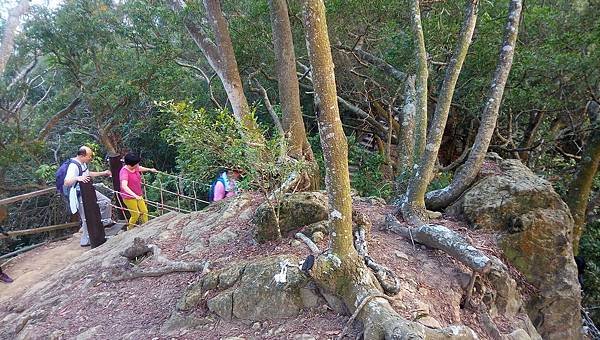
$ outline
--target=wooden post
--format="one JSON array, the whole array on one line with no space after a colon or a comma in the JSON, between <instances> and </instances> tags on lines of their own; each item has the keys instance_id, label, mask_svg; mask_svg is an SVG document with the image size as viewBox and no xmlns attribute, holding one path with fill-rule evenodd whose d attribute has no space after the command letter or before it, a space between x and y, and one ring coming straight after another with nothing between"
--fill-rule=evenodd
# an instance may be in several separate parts
<instances>
[{"instance_id":1,"label":"wooden post","mask_svg":"<svg viewBox=\"0 0 600 340\"><path fill-rule=\"evenodd\" d=\"M118 154L109 154L109 164L112 177L113 187L114 192L120 192L120 181L119 174L122 167L121 156ZM124 209L118 209L118 218L122 220L129 220L130 215L128 211ZM115 198L118 206L122 208L125 207L124 203L120 195L115 193Z\"/></svg>"},{"instance_id":2,"label":"wooden post","mask_svg":"<svg viewBox=\"0 0 600 340\"><path fill-rule=\"evenodd\" d=\"M95 189L90 181L87 183L79 182L83 204L84 212L85 215L91 248L94 248L102 244L106 241L104 228L101 221L100 209L97 203L97 198Z\"/></svg>"}]
</instances>

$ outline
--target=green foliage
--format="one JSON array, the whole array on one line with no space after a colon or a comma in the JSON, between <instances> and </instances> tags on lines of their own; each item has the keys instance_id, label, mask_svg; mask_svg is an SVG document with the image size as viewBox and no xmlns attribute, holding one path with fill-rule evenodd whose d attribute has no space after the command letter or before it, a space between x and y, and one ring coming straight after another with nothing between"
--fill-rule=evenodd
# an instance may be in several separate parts
<instances>
[{"instance_id":1,"label":"green foliage","mask_svg":"<svg viewBox=\"0 0 600 340\"><path fill-rule=\"evenodd\" d=\"M596 306L600 305L600 220L587 225L580 242L580 250L579 254L584 257L587 267L584 276L584 287L583 304L586 306ZM590 315L597 325L600 323L600 310L596 309L590 310Z\"/></svg>"},{"instance_id":2,"label":"green foliage","mask_svg":"<svg viewBox=\"0 0 600 340\"><path fill-rule=\"evenodd\" d=\"M209 181L216 176L219 171L228 168L236 168L247 169L251 166L246 162L249 151L243 138L238 131L237 124L233 118L226 110L209 113L203 108L196 108L192 103L181 102L163 101L155 104L165 112L171 115L169 125L163 130L162 135L169 144L177 148L177 163L181 171L203 181Z\"/></svg>"},{"instance_id":3,"label":"green foliage","mask_svg":"<svg viewBox=\"0 0 600 340\"><path fill-rule=\"evenodd\" d=\"M238 169L245 175L238 185L243 189L259 190L265 193L277 189L288 177L293 172L301 172L307 165L301 162L281 161L279 156L285 153L286 145L280 135L265 141L265 145L256 145L240 133L241 127L227 110L219 110L209 113L203 108L198 108L189 102L180 102L165 101L157 103L164 113L170 114L170 122L161 134L170 144L178 150L176 158L179 169L188 176L204 183L211 183L222 170L229 169Z\"/></svg>"},{"instance_id":4,"label":"green foliage","mask_svg":"<svg viewBox=\"0 0 600 340\"><path fill-rule=\"evenodd\" d=\"M58 165L54 164L41 164L35 172L35 174L38 178L46 183L52 183L55 179L55 175L58 168Z\"/></svg>"},{"instance_id":5,"label":"green foliage","mask_svg":"<svg viewBox=\"0 0 600 340\"><path fill-rule=\"evenodd\" d=\"M431 191L445 188L446 187L452 182L453 173L451 172L441 172L436 174L436 175L431 182L428 187L428 191Z\"/></svg>"},{"instance_id":6,"label":"green foliage","mask_svg":"<svg viewBox=\"0 0 600 340\"><path fill-rule=\"evenodd\" d=\"M393 183L385 179L381 170L385 163L384 157L379 152L371 153L358 144L355 138L352 136L348 139L349 151L348 155L349 163L358 166L358 171L353 174L351 184L352 188L356 189L361 196L375 196L383 198L387 200L391 198L393 194Z\"/></svg>"}]
</instances>

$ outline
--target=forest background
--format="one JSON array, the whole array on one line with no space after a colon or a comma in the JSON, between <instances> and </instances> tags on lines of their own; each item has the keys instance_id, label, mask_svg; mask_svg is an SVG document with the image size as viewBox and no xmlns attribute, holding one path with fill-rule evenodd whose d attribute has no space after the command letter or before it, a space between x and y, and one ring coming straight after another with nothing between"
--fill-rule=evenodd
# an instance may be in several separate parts
<instances>
[{"instance_id":1,"label":"forest background","mask_svg":"<svg viewBox=\"0 0 600 340\"><path fill-rule=\"evenodd\" d=\"M30 6L29 1L1 1L6 12L0 24L4 36L0 48L0 196L5 197L45 187L52 182L57 166L83 144L92 145L100 155L133 151L144 157L144 164L209 183L220 169L231 166L246 170L245 188L270 191L283 179L274 151L288 146L282 137L282 101L278 87L269 2L250 0L219 2L228 26L239 75L249 106L249 113L272 156L248 152L248 136L240 132L238 115L220 75L189 29L197 26L207 39L220 40L207 19L206 7L190 0L185 9L176 8L168 1L123 1L71 0L52 9L42 6ZM598 166L599 152L591 153L589 145L600 136L597 124L600 86L600 2L596 0L558 1L524 0L514 58L489 150L505 158L518 158L538 175L550 181L568 204L574 201L569 193L578 169L590 161ZM400 147L403 113L411 97L410 76L418 72L415 41L411 27L411 2L402 0L332 0L326 1L327 19L334 63L340 114L348 143L352 187L362 196L380 196L393 204L403 192L412 173L403 166ZM452 180L455 170L465 159L474 140L502 40L509 1L480 1L478 17L470 46L454 92L430 190L445 188ZM422 26L427 55L427 101L431 118L440 94L441 86L463 19L465 1L421 1ZM306 47L300 1L290 0L288 6L300 91L301 112L310 148L325 178L308 52ZM589 196L585 199L584 230L578 251L587 261L584 302L600 322L600 178L595 170ZM106 167L98 157L95 166Z\"/></svg>"}]
</instances>

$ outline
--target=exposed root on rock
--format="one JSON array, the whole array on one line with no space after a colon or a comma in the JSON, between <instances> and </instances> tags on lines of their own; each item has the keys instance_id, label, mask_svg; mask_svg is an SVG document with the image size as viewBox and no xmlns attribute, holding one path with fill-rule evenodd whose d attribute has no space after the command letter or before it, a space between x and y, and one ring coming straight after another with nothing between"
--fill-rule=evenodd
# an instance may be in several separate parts
<instances>
[{"instance_id":1,"label":"exposed root on rock","mask_svg":"<svg viewBox=\"0 0 600 340\"><path fill-rule=\"evenodd\" d=\"M305 235L301 233L296 233L295 236L298 239L304 242L310 250L311 250L312 254L317 254L321 252L314 242Z\"/></svg>"},{"instance_id":2,"label":"exposed root on rock","mask_svg":"<svg viewBox=\"0 0 600 340\"><path fill-rule=\"evenodd\" d=\"M400 290L400 281L393 271L386 267L379 264L369 256L367 246L367 240L371 230L372 224L364 214L355 211L353 214L353 220L354 224L353 228L354 240L354 246L358 253L363 259L368 268L372 269L374 274L384 291L388 295L396 295Z\"/></svg>"},{"instance_id":3,"label":"exposed root on rock","mask_svg":"<svg viewBox=\"0 0 600 340\"><path fill-rule=\"evenodd\" d=\"M170 260L161 254L161 249L157 246L152 244L148 244L146 240L135 238L132 245L119 254L131 261L134 259L147 254L151 253L151 259L161 267L145 268L134 267L132 270L123 270L119 273L102 273L102 280L105 282L115 282L134 279L142 277L157 277L172 273L181 272L195 272L199 271L206 272L208 271L209 262L198 262L176 261Z\"/></svg>"},{"instance_id":4,"label":"exposed root on rock","mask_svg":"<svg viewBox=\"0 0 600 340\"><path fill-rule=\"evenodd\" d=\"M473 246L459 234L441 225L427 224L421 226L417 228L409 228L402 226L394 216L387 214L385 219L387 229L392 231L406 238L411 238L417 242L433 248L442 250L476 272L486 274L490 269L492 264L491 259L482 252Z\"/></svg>"},{"instance_id":5,"label":"exposed root on rock","mask_svg":"<svg viewBox=\"0 0 600 340\"><path fill-rule=\"evenodd\" d=\"M350 254L341 259L331 253L320 254L316 260L315 265L311 271L311 275L320 288L333 293L342 298L347 308L353 313L361 307L356 317L363 323L364 339L474 339L478 339L476 333L471 329L465 326L452 326L442 329L430 329L418 323L406 320L397 313L390 304L387 298L382 298L376 279L364 262L356 253ZM361 302L365 302L362 307Z\"/></svg>"}]
</instances>

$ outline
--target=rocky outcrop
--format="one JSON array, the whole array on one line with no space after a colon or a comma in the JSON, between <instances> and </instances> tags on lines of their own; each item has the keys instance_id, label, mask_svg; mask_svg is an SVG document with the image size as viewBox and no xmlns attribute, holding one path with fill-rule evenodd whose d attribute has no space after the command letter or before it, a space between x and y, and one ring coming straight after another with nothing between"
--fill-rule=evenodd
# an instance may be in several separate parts
<instances>
[{"instance_id":1,"label":"rocky outcrop","mask_svg":"<svg viewBox=\"0 0 600 340\"><path fill-rule=\"evenodd\" d=\"M311 308L320 306L326 303L310 279L299 270L296 258L289 256L274 256L258 261L246 263L235 264L227 268L207 274L197 283L189 287L177 304L177 310L182 311L188 311L194 309L207 295L206 302L209 310L225 320L238 319L257 321L297 316L302 308Z\"/></svg>"},{"instance_id":2,"label":"rocky outcrop","mask_svg":"<svg viewBox=\"0 0 600 340\"><path fill-rule=\"evenodd\" d=\"M327 198L323 193L317 192L302 192L300 193L286 194L281 201L279 207L273 207L267 202L264 203L257 209L252 221L257 225L257 239L262 242L279 238L283 235L307 225L328 219ZM276 210L279 215L278 221L275 212Z\"/></svg>"},{"instance_id":3,"label":"rocky outcrop","mask_svg":"<svg viewBox=\"0 0 600 340\"><path fill-rule=\"evenodd\" d=\"M526 276L529 282L539 289L539 293L529 301L527 309L531 319L544 339L576 339L581 337L580 294L576 266L573 259L572 242L573 220L567 206L553 189L550 183L536 176L518 160L495 160L487 161L486 166L488 176L482 178L460 198L449 211L462 212L474 227L495 230L501 233L499 243L507 259Z\"/></svg>"}]
</instances>

